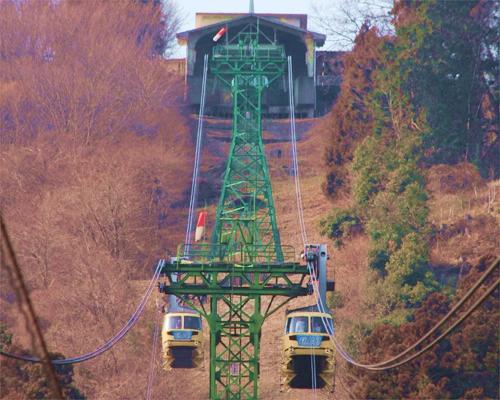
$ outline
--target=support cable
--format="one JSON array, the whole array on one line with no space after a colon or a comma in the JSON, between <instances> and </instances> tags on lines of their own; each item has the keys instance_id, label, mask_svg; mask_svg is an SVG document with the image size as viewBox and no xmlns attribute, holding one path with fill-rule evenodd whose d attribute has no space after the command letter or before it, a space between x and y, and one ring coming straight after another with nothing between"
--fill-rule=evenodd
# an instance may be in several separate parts
<instances>
[{"instance_id":1,"label":"support cable","mask_svg":"<svg viewBox=\"0 0 500 400\"><path fill-rule=\"evenodd\" d=\"M93 351L82 355L64 359L57 359L51 360L52 364L61 365L70 364L74 364L90 360L102 354L112 348L116 344L134 327L143 311L159 277L162 269L165 263L165 260L160 260L152 278L146 291L137 308L127 322L116 335ZM39 363L43 361L38 357L17 355L1 350L0 355L28 362Z\"/></svg>"},{"instance_id":2,"label":"support cable","mask_svg":"<svg viewBox=\"0 0 500 400\"><path fill-rule=\"evenodd\" d=\"M349 363L358 367L374 371L381 371L391 369L405 364L413 360L427 351L445 337L474 311L496 288L500 283L500 279L497 280L466 312L445 331L437 338L425 347L413 355L397 363L389 365L385 362L372 365L381 365L383 366L374 367L369 364L362 364L353 360L337 341L334 336L333 330L322 316L323 323L327 332L340 355ZM321 312L326 312L319 296L318 290L313 283L314 290L314 294ZM315 276L313 268L308 263L308 267L310 267L310 273ZM488 275L492 273L494 269L488 269ZM399 355L393 358L400 359ZM496 262L492 265L497 266Z\"/></svg>"},{"instance_id":3,"label":"support cable","mask_svg":"<svg viewBox=\"0 0 500 400\"><path fill-rule=\"evenodd\" d=\"M58 381L54 367L51 363L47 345L40 326L27 288L24 279L22 271L18 263L17 258L6 227L2 214L0 212L0 219L1 233L4 238L8 254L11 260L14 273L13 274L9 265L5 265L7 270L11 284L16 293L19 303L21 311L25 317L28 331L33 334L33 326L35 335L41 347L43 357L40 361L43 365L43 369L48 380L50 390L55 399L63 399L62 391ZM4 262L3 246L0 242L0 249L2 260ZM27 312L23 312L22 302L26 303Z\"/></svg>"},{"instance_id":4,"label":"support cable","mask_svg":"<svg viewBox=\"0 0 500 400\"><path fill-rule=\"evenodd\" d=\"M201 156L201 152L203 137L204 112L205 108L206 90L207 81L208 61L208 54L205 54L204 58L204 62L202 84L200 104L198 119L198 123L193 171L191 191L187 225L186 229L185 240L184 256L189 256L191 244L194 221L195 211L197 201L198 187L198 179Z\"/></svg>"},{"instance_id":5,"label":"support cable","mask_svg":"<svg viewBox=\"0 0 500 400\"><path fill-rule=\"evenodd\" d=\"M298 164L296 130L295 117L293 81L292 56L287 56L288 70L288 82L290 122L291 143L292 151L292 170L294 178L297 212L301 236L304 246L307 242L307 237L303 212L303 207L300 186L300 178ZM314 394L314 398L317 398L316 369L316 362L315 357L312 353L310 356L311 382L311 386Z\"/></svg>"},{"instance_id":6,"label":"support cable","mask_svg":"<svg viewBox=\"0 0 500 400\"><path fill-rule=\"evenodd\" d=\"M336 340L333 329L323 316L321 318L324 326L339 354L348 362L358 367L376 371L390 369L404 364L412 360L422 354L437 343L457 326L476 308L487 298L487 295L483 297L470 308L466 313L441 335L437 339L414 355L398 363L392 364L403 357L418 346L438 329L443 326L465 301L467 301L484 281L494 270L499 264L498 258L468 291L464 297L427 333L416 342L404 351L389 359L375 364L362 364L355 361L351 357ZM291 57L288 57L288 69L290 93L289 92L291 113L292 149L292 154L295 177L295 185L299 222L303 243L307 245L307 237L303 214L303 207L301 197L300 181L296 148L295 121L292 117L293 105L293 96L291 86L292 79L291 72ZM327 313L326 308L321 299L313 266L308 263L309 272L313 285L313 291L316 298L317 307L320 312ZM491 293L498 284L498 280L488 291L487 293Z\"/></svg>"},{"instance_id":7,"label":"support cable","mask_svg":"<svg viewBox=\"0 0 500 400\"><path fill-rule=\"evenodd\" d=\"M160 328L159 330L160 324L160 316L161 314L159 310L156 310L156 314L154 327L152 348L151 352L149 370L148 375L148 379L146 395L146 400L151 400L153 392L153 386L155 377L156 367L157 346L159 334Z\"/></svg>"},{"instance_id":8,"label":"support cable","mask_svg":"<svg viewBox=\"0 0 500 400\"><path fill-rule=\"evenodd\" d=\"M500 284L500 279L496 279L498 280L491 286L488 289L465 313L446 330L439 336L433 341L416 353L409 357L399 362L389 366L380 367L374 368L369 368L372 370L381 371L398 367L403 365L413 360L421 355L427 351L435 345L451 332L468 317L472 314L472 312L482 304L493 292Z\"/></svg>"},{"instance_id":9,"label":"support cable","mask_svg":"<svg viewBox=\"0 0 500 400\"><path fill-rule=\"evenodd\" d=\"M292 147L292 165L294 177L296 201L301 235L303 243L307 244L307 236L305 222L303 214L303 206L300 185L300 177L297 153L297 142L295 118L294 98L293 81L292 60L292 56L287 56L288 66L288 74L289 96L290 120L291 141Z\"/></svg>"},{"instance_id":10,"label":"support cable","mask_svg":"<svg viewBox=\"0 0 500 400\"><path fill-rule=\"evenodd\" d=\"M450 317L459 309L461 305L465 303L472 295L476 290L486 279L493 271L499 264L500 258L498 258L492 264L478 280L468 291L459 302L457 302L453 308L430 330L423 336L417 341L405 350L391 358L382 362L371 364L365 366L372 367L378 367L390 364L406 355L407 354L418 346L432 334L447 322Z\"/></svg>"}]
</instances>

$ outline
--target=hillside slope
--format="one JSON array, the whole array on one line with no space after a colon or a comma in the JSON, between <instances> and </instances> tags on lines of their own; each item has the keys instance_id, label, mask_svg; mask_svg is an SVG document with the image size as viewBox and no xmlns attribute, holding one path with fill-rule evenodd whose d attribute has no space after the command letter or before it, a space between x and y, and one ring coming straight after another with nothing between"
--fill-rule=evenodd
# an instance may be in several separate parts
<instances>
[{"instance_id":1,"label":"hillside slope","mask_svg":"<svg viewBox=\"0 0 500 400\"><path fill-rule=\"evenodd\" d=\"M456 282L465 262L475 262L481 255L498 249L498 182L485 183L469 164L455 167L435 166L428 173L428 188L431 194L431 221L436 231L432 248L432 267L441 279ZM125 292L117 290L122 278L111 273L104 274L98 262L93 270L107 285L98 284L93 292L86 289L77 296L72 296L73 278L85 283L84 271L75 271L64 280L57 279L47 287L34 287L32 293L36 308L44 322L44 329L50 348L70 356L93 349L121 327L135 306L145 287L145 281L134 279L125 286ZM334 247L332 241L319 235L319 221L327 215L333 206L340 207L350 206L349 196L340 197L333 203L325 197L321 189L324 172L321 156L325 140L323 132L315 126L316 120L298 121L299 141L298 149L305 218L310 242L327 242L331 257L329 275L335 278L337 291L342 300L341 306L334 311L337 333L342 343L350 343L353 326L371 319L362 296L370 284L367 263L368 239L362 232L350 237L339 250ZM155 302L159 295L155 293L137 327L114 349L100 359L75 366L75 383L90 399L135 399L143 396L146 386L155 316ZM287 120L265 124L265 138L282 243L294 246L298 255L302 246L297 219L293 180L289 173L291 163ZM167 159L156 166L156 174L161 174L160 166L165 169L161 180L164 191L169 194L167 220L158 231L158 240L169 255L175 253L175 245L183 240L185 225L192 152L178 150L154 153L154 160ZM300 399L313 397L312 390L300 389L279 393L280 336L283 330L284 312L283 308L265 322L262 335L260 393L262 399ZM204 187L198 204L207 204L209 219L213 224L216 197L228 147L230 121L208 120L202 165L202 180ZM206 399L208 395L208 341L205 340L205 360L203 369L164 371L160 368L161 354L156 354L157 364L153 392L154 399ZM2 309L16 342L27 349L30 345L17 308L9 306L9 298L6 294L2 299ZM345 366L340 359L335 399L349 399L349 389L344 380ZM313 298L301 298L291 302L289 308L313 304ZM318 390L317 399L332 399L331 394ZM163 250L156 246L158 254L150 255L150 260L162 256ZM95 300L103 303L92 303L93 293L99 293ZM23 398L13 394L4 397L8 399ZM144 278L150 273L145 270L140 274ZM191 120L191 131L195 126L195 120ZM56 306L60 312L53 313Z\"/></svg>"}]
</instances>

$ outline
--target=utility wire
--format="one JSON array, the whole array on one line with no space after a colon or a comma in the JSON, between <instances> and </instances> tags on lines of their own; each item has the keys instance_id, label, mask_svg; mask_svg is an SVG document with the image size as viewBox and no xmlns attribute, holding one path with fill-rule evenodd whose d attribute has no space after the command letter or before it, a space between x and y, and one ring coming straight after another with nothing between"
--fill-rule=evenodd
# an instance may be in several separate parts
<instances>
[{"instance_id":1,"label":"utility wire","mask_svg":"<svg viewBox=\"0 0 500 400\"><path fill-rule=\"evenodd\" d=\"M24 281L23 274L20 267L5 224L2 214L0 212L0 223L2 236L4 237L8 254L12 262L12 266L14 271L15 280L10 267L10 263L6 267L12 285L18 296L18 301L26 303L27 309L27 313L25 313L23 307L20 306L22 312L25 316L28 330L31 332L33 327L42 351L42 357L41 361L43 365L43 369L48 380L50 390L55 399L63 399L62 391L58 381L54 367L50 361L50 357L47 346L32 303L28 290ZM3 260L3 245L2 247L2 262ZM16 286L16 279L18 284Z\"/></svg>"}]
</instances>

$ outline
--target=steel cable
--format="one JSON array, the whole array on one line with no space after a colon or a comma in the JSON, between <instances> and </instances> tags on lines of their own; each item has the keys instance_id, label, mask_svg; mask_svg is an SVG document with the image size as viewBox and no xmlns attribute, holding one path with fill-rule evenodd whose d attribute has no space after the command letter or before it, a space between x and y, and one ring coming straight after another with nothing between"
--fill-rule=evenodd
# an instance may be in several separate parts
<instances>
[{"instance_id":1,"label":"steel cable","mask_svg":"<svg viewBox=\"0 0 500 400\"><path fill-rule=\"evenodd\" d=\"M389 366L373 368L369 368L370 370L377 371L381 371L398 367L403 365L409 362L418 357L427 351L435 345L451 332L469 316L471 315L473 311L481 305L492 293L500 284L500 279L497 279L497 281L487 289L485 293L455 322L439 336L433 341L416 353L409 357L397 363L393 364Z\"/></svg>"},{"instance_id":2,"label":"steel cable","mask_svg":"<svg viewBox=\"0 0 500 400\"><path fill-rule=\"evenodd\" d=\"M293 81L292 56L287 56L288 70L289 103L290 117L290 129L292 153L292 170L294 178L297 212L301 236L302 241L304 245L307 243L307 237L304 218L303 215L303 207L300 186L300 178L298 165L296 132L294 100ZM310 356L311 382L311 386L314 394L314 398L317 398L316 369L316 362L315 357L312 353Z\"/></svg>"},{"instance_id":3,"label":"steel cable","mask_svg":"<svg viewBox=\"0 0 500 400\"><path fill-rule=\"evenodd\" d=\"M293 84L292 57L289 55L287 59L288 63L288 74L289 94L290 124L292 155L292 164L295 187L295 192L301 237L304 244L307 244L307 235L303 213L303 206L300 185L300 177L297 152L297 143L295 119L294 97Z\"/></svg>"},{"instance_id":4,"label":"steel cable","mask_svg":"<svg viewBox=\"0 0 500 400\"><path fill-rule=\"evenodd\" d=\"M444 324L460 307L464 302L468 300L477 289L499 264L498 258L468 291L464 297L428 332L416 342L402 352L387 360L373 364L362 364L355 361L352 358L335 339L333 327L330 327L325 318L321 317L322 322L339 354L348 362L359 367L371 370L381 370L393 368L410 361L415 358L413 356L400 363L390 365L395 361L403 357L418 346ZM296 147L296 139L294 126L295 122L294 118L291 118L292 144L292 153L295 177L296 200L297 204L299 221L303 243L307 244L305 227L303 213L303 207L301 199L301 194ZM318 309L320 312L327 313L325 305L322 302L317 285L317 281L313 267L308 263L309 273L312 281L313 291L315 296ZM288 58L289 74L289 86L291 86L291 57ZM479 302L466 312L467 316L482 302ZM434 345L446 335L442 335L431 344L426 350ZM293 93L290 89L290 107L293 108ZM452 325L452 328L445 332L449 332L463 320ZM423 352L417 352L418 356ZM491 289L490 294L493 289L496 284ZM383 368L388 365L391 366Z\"/></svg>"},{"instance_id":5,"label":"steel cable","mask_svg":"<svg viewBox=\"0 0 500 400\"><path fill-rule=\"evenodd\" d=\"M441 327L456 312L460 307L463 304L471 297L476 290L487 278L499 264L500 258L498 258L492 264L478 280L468 291L442 319L431 329L423 336L404 351L389 359L379 363L364 365L370 367L378 367L390 364L397 360L401 358L419 345L433 333Z\"/></svg>"},{"instance_id":6,"label":"steel cable","mask_svg":"<svg viewBox=\"0 0 500 400\"><path fill-rule=\"evenodd\" d=\"M160 321L160 317L161 313L156 309L156 315L153 336L152 350L151 352L149 369L148 376L148 380L146 394L146 400L151 400L153 392L153 387L156 369L155 370L156 364L157 346L159 333Z\"/></svg>"},{"instance_id":7,"label":"steel cable","mask_svg":"<svg viewBox=\"0 0 500 400\"><path fill-rule=\"evenodd\" d=\"M57 365L74 364L90 360L100 355L108 350L124 338L123 337L136 325L138 319L142 313L155 285L155 283L158 279L166 260L160 260L152 278L146 291L137 308L127 322L116 335L92 352L78 356L64 359L55 359L51 360L52 363ZM24 361L38 363L42 361L39 358L30 356L25 356L13 354L2 350L0 351L0 355Z\"/></svg>"},{"instance_id":8,"label":"steel cable","mask_svg":"<svg viewBox=\"0 0 500 400\"><path fill-rule=\"evenodd\" d=\"M373 367L371 364L362 364L353 360L337 341L334 336L334 332L330 329L323 316L322 318L325 328L340 355L349 363L358 367L374 371L381 371L391 369L405 364L411 361L427 351L441 340L447 335L475 310L495 289L500 283L500 279L498 279L467 311L444 332L437 338L421 350L404 360L394 364L387 365L387 362L377 363L384 366ZM316 288L314 288L314 294L321 312L326 312L323 305ZM492 274L493 269L489 268L486 275ZM314 272L312 268L310 269L312 275L314 276ZM396 356L395 359L398 359L402 357ZM496 262L492 265L497 266ZM420 339L418 343L422 343Z\"/></svg>"},{"instance_id":9,"label":"steel cable","mask_svg":"<svg viewBox=\"0 0 500 400\"><path fill-rule=\"evenodd\" d=\"M186 228L185 241L184 256L189 256L194 219L194 211L197 202L198 182L199 169L200 165L203 134L204 113L206 94L208 64L208 54L205 54L204 61L200 106L198 118L198 124L195 151L195 155L192 180L190 200L188 215L188 220Z\"/></svg>"}]
</instances>

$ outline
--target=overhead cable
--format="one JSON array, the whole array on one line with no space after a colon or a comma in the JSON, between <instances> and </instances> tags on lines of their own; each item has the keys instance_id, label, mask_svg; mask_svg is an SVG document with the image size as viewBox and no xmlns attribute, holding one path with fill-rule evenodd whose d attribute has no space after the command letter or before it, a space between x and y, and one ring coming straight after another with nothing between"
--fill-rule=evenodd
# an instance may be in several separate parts
<instances>
[{"instance_id":1,"label":"overhead cable","mask_svg":"<svg viewBox=\"0 0 500 400\"><path fill-rule=\"evenodd\" d=\"M60 365L80 363L94 358L102 354L112 348L116 344L123 339L128 332L134 327L142 313L160 275L162 268L165 264L165 260L160 260L146 291L137 308L129 319L117 334L93 351L82 355L64 359L51 359L52 364ZM43 361L39 358L31 356L17 355L1 350L0 355L24 361L36 363L42 362Z\"/></svg>"},{"instance_id":2,"label":"overhead cable","mask_svg":"<svg viewBox=\"0 0 500 400\"><path fill-rule=\"evenodd\" d=\"M493 292L500 283L500 278L494 284L490 286L482 296L456 321L436 339L416 353L400 362L388 364L388 360L374 365L380 365L375 367L369 364L364 364L354 361L338 342L335 337L333 331L325 321L323 322L328 333L338 352L348 363L364 369L375 371L381 371L391 369L405 364L411 361L427 351L440 341L469 316L480 304L486 300L489 295ZM316 287L314 291L320 311L325 313L325 310ZM493 269L488 269L488 275L492 273ZM393 359L400 359L399 355ZM496 267L499 263L494 263ZM314 276L314 271L311 272Z\"/></svg>"},{"instance_id":3,"label":"overhead cable","mask_svg":"<svg viewBox=\"0 0 500 400\"><path fill-rule=\"evenodd\" d=\"M300 186L300 178L298 165L297 148L297 143L295 117L293 79L292 56L287 56L288 70L288 81L289 103L290 129L292 154L292 166L291 170L294 177L295 191L297 211L301 236L302 241L304 245L307 243L307 237L305 223L303 213L303 207ZM316 366L316 361L315 357L312 353L310 356L311 386L314 394L314 398L317 398Z\"/></svg>"},{"instance_id":4,"label":"overhead cable","mask_svg":"<svg viewBox=\"0 0 500 400\"><path fill-rule=\"evenodd\" d=\"M475 293L478 288L500 263L498 257L473 286L468 291L460 301L429 331L416 342L402 352L394 356L387 360L373 364L364 364L357 362L347 353L336 339L334 335L333 327L330 327L323 315L321 318L322 322L339 354L349 363L358 367L376 371L388 369L404 364L419 356L412 356L399 363L394 362L402 358L422 343L446 323L467 300ZM295 190L299 222L303 244L307 245L307 237L303 214L303 206L301 198L300 178L298 167L298 158L296 149L295 120L291 115L292 149L292 154L295 178ZM309 272L312 282L313 292L316 298L317 307L320 312L327 313L326 307L322 302L318 287L316 286L317 279L315 275L314 268L308 263ZM487 296L478 303L476 302L464 315L468 316L481 302L485 300ZM289 87L291 87L292 78L291 75L291 57L288 58L289 74ZM449 328L446 332L451 332L451 330L463 321L465 317L460 319ZM425 348L426 350L434 345L446 335L442 335ZM290 88L290 106L292 111L293 105L293 94ZM489 290L490 294L496 285L496 282ZM415 354L423 354L422 350Z\"/></svg>"},{"instance_id":5,"label":"overhead cable","mask_svg":"<svg viewBox=\"0 0 500 400\"><path fill-rule=\"evenodd\" d=\"M203 136L204 111L205 107L206 91L207 82L208 60L208 54L205 54L204 58L204 62L202 84L200 104L198 119L198 123L196 140L195 151L191 189L190 201L188 215L188 220L186 228L184 253L184 257L189 255L192 238L191 239L193 229L198 190L198 180L201 156Z\"/></svg>"},{"instance_id":6,"label":"overhead cable","mask_svg":"<svg viewBox=\"0 0 500 400\"><path fill-rule=\"evenodd\" d=\"M497 258L479 279L440 321L431 329L417 341L407 348L407 349L385 361L377 363L363 365L366 367L378 367L391 364L404 356L414 349L418 346L446 323L456 312L460 307L463 304L472 296L479 286L483 283L499 264L500 258Z\"/></svg>"},{"instance_id":7,"label":"overhead cable","mask_svg":"<svg viewBox=\"0 0 500 400\"><path fill-rule=\"evenodd\" d=\"M300 177L297 150L297 141L295 115L293 81L292 56L287 56L288 66L288 74L289 96L290 120L291 143L292 151L292 172L294 176L295 190L296 200L298 215L301 237L304 244L306 244L308 240L303 212L304 207L303 206L300 185Z\"/></svg>"}]
</instances>

